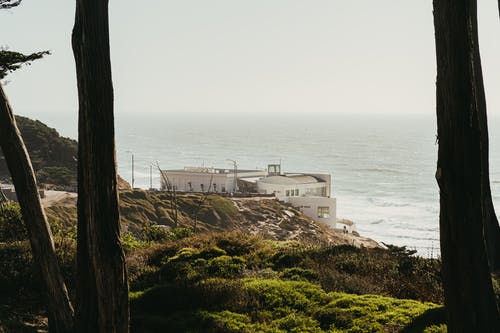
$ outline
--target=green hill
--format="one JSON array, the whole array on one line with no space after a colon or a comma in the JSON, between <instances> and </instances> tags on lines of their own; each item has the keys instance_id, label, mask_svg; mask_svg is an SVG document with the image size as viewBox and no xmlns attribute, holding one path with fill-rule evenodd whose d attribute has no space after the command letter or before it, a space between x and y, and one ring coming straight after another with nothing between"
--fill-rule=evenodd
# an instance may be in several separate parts
<instances>
[{"instance_id":1,"label":"green hill","mask_svg":"<svg viewBox=\"0 0 500 333\"><path fill-rule=\"evenodd\" d=\"M16 116L17 124L22 135L33 165L39 184L51 184L61 186L65 186L76 185L77 163L77 141L67 138L61 137L55 129L51 128L39 121L20 116ZM0 150L0 180L8 180L10 176L3 154Z\"/></svg>"}]
</instances>

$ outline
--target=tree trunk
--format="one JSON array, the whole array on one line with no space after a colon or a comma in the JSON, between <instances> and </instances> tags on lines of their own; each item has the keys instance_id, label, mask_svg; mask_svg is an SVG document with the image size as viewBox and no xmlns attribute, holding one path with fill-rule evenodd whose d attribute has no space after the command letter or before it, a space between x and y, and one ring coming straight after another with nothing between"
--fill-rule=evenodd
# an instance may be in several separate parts
<instances>
[{"instance_id":1,"label":"tree trunk","mask_svg":"<svg viewBox=\"0 0 500 333\"><path fill-rule=\"evenodd\" d=\"M34 261L41 276L47 295L49 317L53 319L50 323L51 332L61 332L68 333L73 332L73 309L69 299L66 287L58 264L51 232L42 206L32 165L6 96L0 82L0 145L2 149L15 187L17 196L29 236Z\"/></svg>"},{"instance_id":2,"label":"tree trunk","mask_svg":"<svg viewBox=\"0 0 500 333\"><path fill-rule=\"evenodd\" d=\"M77 328L79 332L123 333L129 331L129 317L128 286L124 255L121 247L120 236L114 136L113 93L109 45L108 0L77 0L75 22L72 39L73 50L76 64L79 102L78 205L77 291Z\"/></svg>"},{"instance_id":3,"label":"tree trunk","mask_svg":"<svg viewBox=\"0 0 500 333\"><path fill-rule=\"evenodd\" d=\"M488 144L486 120L486 108L477 33L477 5L475 0L434 0L434 16L437 62L437 113L439 148L436 177L440 190L440 229L443 281L446 308L448 313L448 332L500 332L500 320L492 286L484 234L494 215L493 206L488 203L491 199L489 192L488 165Z\"/></svg>"}]
</instances>

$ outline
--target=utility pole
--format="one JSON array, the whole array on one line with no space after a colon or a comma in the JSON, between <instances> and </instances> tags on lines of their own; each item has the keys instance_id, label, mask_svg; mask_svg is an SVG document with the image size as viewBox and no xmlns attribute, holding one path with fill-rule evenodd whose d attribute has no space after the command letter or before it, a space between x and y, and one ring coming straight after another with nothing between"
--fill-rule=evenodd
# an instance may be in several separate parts
<instances>
[{"instance_id":1,"label":"utility pole","mask_svg":"<svg viewBox=\"0 0 500 333\"><path fill-rule=\"evenodd\" d=\"M234 187L233 191L235 194L238 190L237 179L237 163L236 161L231 159L226 159L229 161L233 163L234 171Z\"/></svg>"},{"instance_id":2,"label":"utility pole","mask_svg":"<svg viewBox=\"0 0 500 333\"><path fill-rule=\"evenodd\" d=\"M152 165L150 162L150 190L154 189L153 188L152 181Z\"/></svg>"},{"instance_id":3,"label":"utility pole","mask_svg":"<svg viewBox=\"0 0 500 333\"><path fill-rule=\"evenodd\" d=\"M134 188L135 179L134 176L134 153L131 151L126 151L131 154L132 170L132 181L131 185L133 191Z\"/></svg>"}]
</instances>

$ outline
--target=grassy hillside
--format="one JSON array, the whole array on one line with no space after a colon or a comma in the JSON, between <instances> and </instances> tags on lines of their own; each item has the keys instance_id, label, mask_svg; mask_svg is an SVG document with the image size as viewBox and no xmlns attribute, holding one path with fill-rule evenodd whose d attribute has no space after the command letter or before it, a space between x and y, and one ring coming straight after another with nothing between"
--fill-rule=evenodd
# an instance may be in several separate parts
<instances>
[{"instance_id":1,"label":"grassy hillside","mask_svg":"<svg viewBox=\"0 0 500 333\"><path fill-rule=\"evenodd\" d=\"M362 243L369 248L378 246L376 242L366 238L334 232L324 225L315 222L291 206L270 198L259 200L239 198L228 198L213 194L208 195L196 194L178 194L174 201L171 195L165 192L157 192L134 190L134 191L120 191L120 207L122 222L122 231L140 241L157 240L160 235L156 227L160 225L169 228L185 228L195 233L230 231L240 230L255 235L260 235L265 238L277 240L299 240L311 243L331 245L350 244L354 241L358 244ZM73 225L76 223L76 199L71 202L62 202L47 209L49 218Z\"/></svg>"},{"instance_id":2,"label":"grassy hillside","mask_svg":"<svg viewBox=\"0 0 500 333\"><path fill-rule=\"evenodd\" d=\"M160 203L148 200L147 193L130 192L130 197L143 196L144 203L130 204L128 216L140 233L150 236L150 240L141 240L124 231L123 236L131 294L132 332L142 333L159 332L279 332L444 332L442 303L443 295L440 280L440 261L415 257L405 248L391 247L387 250L379 248L358 248L348 245L334 245L306 239L280 241L258 234L253 236L246 230L227 232L208 231L189 236L193 232L185 228L175 228L160 234L151 234L149 223L139 223L143 219L161 216L172 223L170 213L160 216ZM21 219L18 207L5 205L0 212L0 332L35 332L40 329L46 329L47 321L44 306L43 289L34 270L26 233L19 229ZM76 211L74 205L66 203L49 209L50 220L63 273L71 293L74 294L74 276L76 241L76 230L73 219ZM213 198L203 214L205 226L216 225L227 219L237 225L243 225L239 218L248 222L244 207L222 198ZM287 207L269 201L260 210L274 209L274 214ZM178 204L190 207L194 202L187 201ZM147 210L139 210L138 206L145 206Z\"/></svg>"},{"instance_id":3,"label":"grassy hillside","mask_svg":"<svg viewBox=\"0 0 500 333\"><path fill-rule=\"evenodd\" d=\"M61 137L58 132L54 129L37 120L33 120L20 116L16 116L17 124L21 132L39 182L43 184L53 184L63 186L76 185L76 172L77 164L76 160L77 154L77 141L67 138ZM5 180L11 178L2 152L0 150L0 179Z\"/></svg>"}]
</instances>

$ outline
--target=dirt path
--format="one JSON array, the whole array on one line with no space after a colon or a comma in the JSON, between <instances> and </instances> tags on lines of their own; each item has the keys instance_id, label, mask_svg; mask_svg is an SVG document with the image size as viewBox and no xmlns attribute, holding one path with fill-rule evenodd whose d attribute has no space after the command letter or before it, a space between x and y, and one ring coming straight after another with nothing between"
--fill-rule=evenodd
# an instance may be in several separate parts
<instances>
[{"instance_id":1,"label":"dirt path","mask_svg":"<svg viewBox=\"0 0 500 333\"><path fill-rule=\"evenodd\" d=\"M55 204L66 200L67 201L66 199L72 199L77 197L77 193L72 192L58 191L47 190L46 192L45 190L45 196L42 200L42 204L46 207L48 207Z\"/></svg>"}]
</instances>

